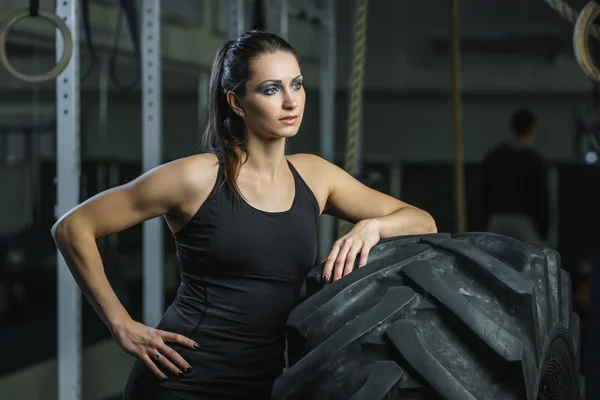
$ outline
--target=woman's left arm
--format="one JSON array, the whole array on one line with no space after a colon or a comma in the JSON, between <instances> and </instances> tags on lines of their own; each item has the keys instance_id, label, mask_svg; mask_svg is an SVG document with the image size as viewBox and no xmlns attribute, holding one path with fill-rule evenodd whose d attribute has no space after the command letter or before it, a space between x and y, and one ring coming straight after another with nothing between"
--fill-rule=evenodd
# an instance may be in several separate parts
<instances>
[{"instance_id":1,"label":"woman's left arm","mask_svg":"<svg viewBox=\"0 0 600 400\"><path fill-rule=\"evenodd\" d=\"M403 235L437 233L437 228L435 222L431 215L425 211L385 194L368 187L357 180L344 170L320 158L318 163L322 165L320 169L320 176L327 188L327 198L323 212L356 224L346 235L336 241L326 261L322 276L327 282L331 277L335 281L353 270L357 255L360 253L359 268L367 263L369 251L383 238Z\"/></svg>"}]
</instances>

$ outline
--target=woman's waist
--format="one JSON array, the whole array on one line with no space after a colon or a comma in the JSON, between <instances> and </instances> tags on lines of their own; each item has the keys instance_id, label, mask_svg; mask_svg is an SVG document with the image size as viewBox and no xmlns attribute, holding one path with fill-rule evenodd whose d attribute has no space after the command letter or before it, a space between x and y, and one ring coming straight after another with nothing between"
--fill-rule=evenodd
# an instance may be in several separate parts
<instances>
[{"instance_id":1,"label":"woman's waist","mask_svg":"<svg viewBox=\"0 0 600 400\"><path fill-rule=\"evenodd\" d=\"M241 282L222 279L212 279L206 276L201 283L181 283L176 296L169 310L183 320L196 321L213 316L219 323L227 323L237 325L241 324L246 325L250 328L255 325L277 326L286 322L289 313L298 302L300 286L289 282L280 284L252 281Z\"/></svg>"},{"instance_id":2,"label":"woman's waist","mask_svg":"<svg viewBox=\"0 0 600 400\"><path fill-rule=\"evenodd\" d=\"M189 336L201 335L205 332L231 338L233 340L247 338L251 340L274 340L285 334L285 328L290 309L277 304L270 307L259 307L250 305L250 301L241 303L231 302L226 303L222 302L212 303L197 300L192 302L176 297L175 301L167 308L156 328Z\"/></svg>"},{"instance_id":3,"label":"woman's waist","mask_svg":"<svg viewBox=\"0 0 600 400\"><path fill-rule=\"evenodd\" d=\"M282 366L285 346L285 325L277 329L254 326L252 327L217 321L210 316L189 330L184 326L160 326L160 329L174 331L183 335L198 343L198 349L193 349L172 343L168 345L177 351L189 362L193 369L204 366L208 368L223 368L222 374L229 374L237 371L244 375L246 370L253 370L259 374L270 373Z\"/></svg>"},{"instance_id":4,"label":"woman's waist","mask_svg":"<svg viewBox=\"0 0 600 400\"><path fill-rule=\"evenodd\" d=\"M285 360L283 354L283 350L257 353L245 353L221 346L211 346L205 343L205 346L196 351L185 349L178 351L181 355L192 367L191 371L181 376L175 376L167 381L160 384L168 388L179 389L192 392L198 389L198 398L203 398L205 394L211 393L225 399L234 398L244 395L249 396L243 398L262 399L268 399L268 396L261 396L251 397L251 395L265 392L265 395L270 393L273 382L282 373L285 366Z\"/></svg>"}]
</instances>

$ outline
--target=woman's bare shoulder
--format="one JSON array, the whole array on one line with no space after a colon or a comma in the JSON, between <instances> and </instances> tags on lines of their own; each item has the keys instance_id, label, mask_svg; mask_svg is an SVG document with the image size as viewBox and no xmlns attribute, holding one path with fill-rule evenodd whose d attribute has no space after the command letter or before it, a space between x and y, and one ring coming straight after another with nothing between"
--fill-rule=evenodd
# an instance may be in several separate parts
<instances>
[{"instance_id":1,"label":"woman's bare shoulder","mask_svg":"<svg viewBox=\"0 0 600 400\"><path fill-rule=\"evenodd\" d=\"M186 157L175 160L164 166L173 170L169 174L173 180L177 180L178 199L177 204L167 215L167 221L173 232L178 231L182 228L204 203L210 195L215 185L217 178L219 165L219 161L216 155L206 153Z\"/></svg>"},{"instance_id":2,"label":"woman's bare shoulder","mask_svg":"<svg viewBox=\"0 0 600 400\"><path fill-rule=\"evenodd\" d=\"M287 156L287 158L298 172L302 178L309 187L312 190L318 201L322 210L325 204L329 192L328 177L332 164L326 160L314 154L302 153Z\"/></svg>"},{"instance_id":3,"label":"woman's bare shoulder","mask_svg":"<svg viewBox=\"0 0 600 400\"><path fill-rule=\"evenodd\" d=\"M302 167L309 168L318 168L329 163L324 159L316 154L304 153L295 154L286 156L289 161L296 166L296 163Z\"/></svg>"},{"instance_id":4,"label":"woman's bare shoulder","mask_svg":"<svg viewBox=\"0 0 600 400\"><path fill-rule=\"evenodd\" d=\"M287 156L287 158L298 171L301 175L307 175L307 177L312 177L317 178L331 168L332 164L318 155L307 153L300 153L296 154Z\"/></svg>"},{"instance_id":5,"label":"woman's bare shoulder","mask_svg":"<svg viewBox=\"0 0 600 400\"><path fill-rule=\"evenodd\" d=\"M217 178L219 164L219 160L216 155L209 153L203 153L178 159L171 162L174 172L173 177L179 180L182 188L194 197L201 193L210 191L214 185Z\"/></svg>"}]
</instances>

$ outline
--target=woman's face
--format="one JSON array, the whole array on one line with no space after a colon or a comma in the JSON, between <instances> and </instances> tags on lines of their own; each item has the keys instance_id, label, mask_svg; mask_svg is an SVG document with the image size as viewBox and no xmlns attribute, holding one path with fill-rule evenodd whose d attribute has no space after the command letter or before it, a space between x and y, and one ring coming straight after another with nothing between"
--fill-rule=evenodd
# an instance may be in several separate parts
<instances>
[{"instance_id":1,"label":"woman's face","mask_svg":"<svg viewBox=\"0 0 600 400\"><path fill-rule=\"evenodd\" d=\"M285 138L296 135L302 121L306 96L303 86L303 79L296 57L290 53L282 51L270 54L263 54L253 61L251 65L252 71L251 78L246 84L246 94L239 99L239 111L242 113L246 129L246 134L254 134L266 139Z\"/></svg>"}]
</instances>

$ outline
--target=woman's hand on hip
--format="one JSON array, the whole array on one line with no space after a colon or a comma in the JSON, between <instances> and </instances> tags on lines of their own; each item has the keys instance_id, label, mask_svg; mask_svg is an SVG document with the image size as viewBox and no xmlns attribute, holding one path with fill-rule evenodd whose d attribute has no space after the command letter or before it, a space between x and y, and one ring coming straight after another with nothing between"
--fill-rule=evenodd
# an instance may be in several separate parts
<instances>
[{"instance_id":1,"label":"woman's hand on hip","mask_svg":"<svg viewBox=\"0 0 600 400\"><path fill-rule=\"evenodd\" d=\"M329 255L326 259L325 266L323 270L323 279L326 283L331 280L335 281L348 274L353 270L357 255L360 253L358 268L362 267L367 263L370 250L380 241L379 225L379 221L372 219L367 219L359 222L345 235L335 242Z\"/></svg>"},{"instance_id":2,"label":"woman's hand on hip","mask_svg":"<svg viewBox=\"0 0 600 400\"><path fill-rule=\"evenodd\" d=\"M161 379L166 379L168 378L163 371L159 368L159 364L176 375L180 375L191 370L191 366L183 358L179 353L167 345L166 342L176 343L190 348L195 350L199 346L196 342L184 336L174 333L152 328L132 320L118 328L114 330L113 334L118 344L128 353L143 361L156 376Z\"/></svg>"}]
</instances>

